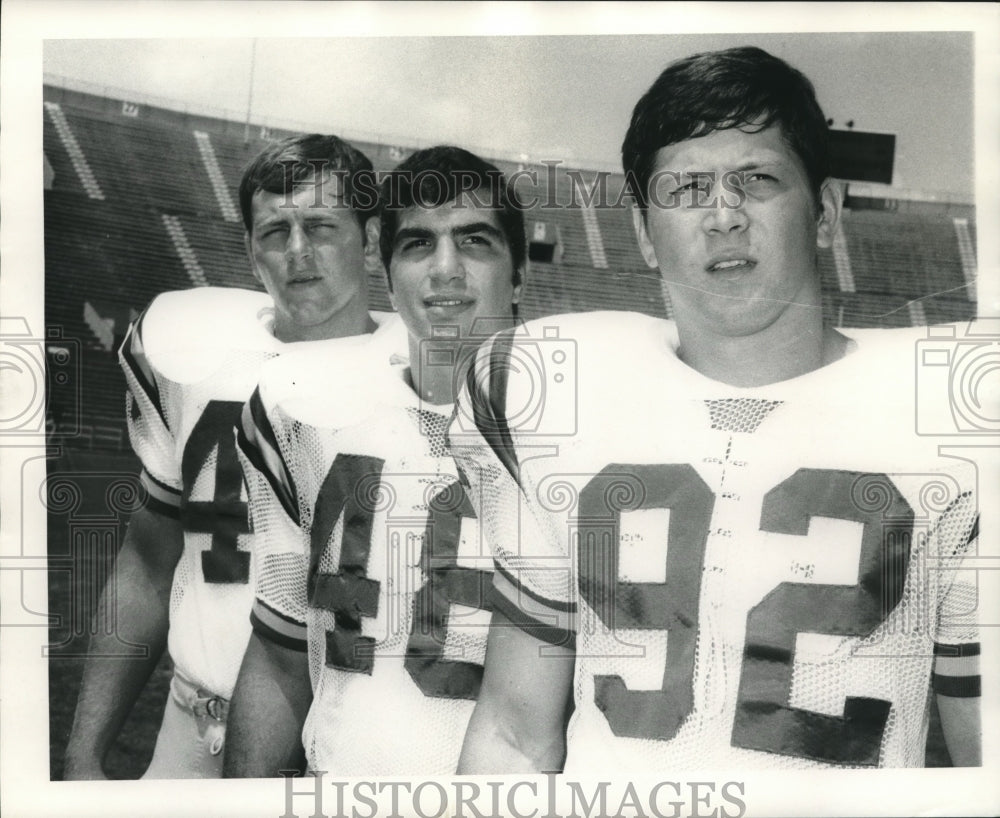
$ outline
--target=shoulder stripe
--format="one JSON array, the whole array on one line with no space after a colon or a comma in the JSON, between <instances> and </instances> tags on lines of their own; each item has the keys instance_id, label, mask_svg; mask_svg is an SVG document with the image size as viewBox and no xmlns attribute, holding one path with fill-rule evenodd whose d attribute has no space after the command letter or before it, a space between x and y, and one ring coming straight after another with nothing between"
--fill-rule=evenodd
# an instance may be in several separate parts
<instances>
[{"instance_id":1,"label":"shoulder stripe","mask_svg":"<svg viewBox=\"0 0 1000 818\"><path fill-rule=\"evenodd\" d=\"M571 602L562 602L550 599L542 596L525 585L515 578L513 574L504 567L498 561L494 560L494 565L495 571L507 580L519 592L550 609L571 614L576 612L576 605Z\"/></svg>"},{"instance_id":2,"label":"shoulder stripe","mask_svg":"<svg viewBox=\"0 0 1000 818\"><path fill-rule=\"evenodd\" d=\"M977 513L972 528L967 539L967 544L972 544L976 542L978 538L979 534L979 526L980 518Z\"/></svg>"},{"instance_id":3,"label":"shoulder stripe","mask_svg":"<svg viewBox=\"0 0 1000 818\"><path fill-rule=\"evenodd\" d=\"M472 406L475 423L485 441L491 446L499 460L513 477L517 478L517 459L505 414L510 358L514 329L497 334L488 345L488 395L483 393L477 371L483 366L480 360L470 367L467 376L467 390Z\"/></svg>"},{"instance_id":4,"label":"shoulder stripe","mask_svg":"<svg viewBox=\"0 0 1000 818\"><path fill-rule=\"evenodd\" d=\"M147 311L144 311L137 320L130 325L119 351L119 358L121 365L129 370L155 408L165 426L169 428L161 403L160 395L154 372L146 355L142 339L142 325Z\"/></svg>"},{"instance_id":5,"label":"shoulder stripe","mask_svg":"<svg viewBox=\"0 0 1000 818\"><path fill-rule=\"evenodd\" d=\"M935 524L935 530L939 531L944 528L945 523L952 517L966 513L968 504L974 501L973 492L965 491L960 494L942 511ZM968 533L955 537L953 549L949 555L951 556L968 553L972 545L976 543L979 533L979 514L975 513L971 520L964 525L963 530L967 527Z\"/></svg>"},{"instance_id":6,"label":"shoulder stripe","mask_svg":"<svg viewBox=\"0 0 1000 818\"><path fill-rule=\"evenodd\" d=\"M300 522L296 488L279 449L276 436L265 412L258 387L244 406L237 430L237 444L251 464L267 479L280 503L291 521L299 526Z\"/></svg>"},{"instance_id":7,"label":"shoulder stripe","mask_svg":"<svg viewBox=\"0 0 1000 818\"><path fill-rule=\"evenodd\" d=\"M254 602L251 610L250 619L254 632L263 638L282 646L298 651L304 652L308 650L307 629L306 624L286 616L273 609L257 597Z\"/></svg>"},{"instance_id":8,"label":"shoulder stripe","mask_svg":"<svg viewBox=\"0 0 1000 818\"><path fill-rule=\"evenodd\" d=\"M169 517L179 519L179 511L181 500L181 492L159 481L144 468L140 474L140 482L147 493L146 508Z\"/></svg>"},{"instance_id":9,"label":"shoulder stripe","mask_svg":"<svg viewBox=\"0 0 1000 818\"><path fill-rule=\"evenodd\" d=\"M490 598L493 610L499 612L513 623L517 627L529 635L539 640L553 645L575 650L576 644L576 634L569 630L539 622L522 611L494 588Z\"/></svg>"}]
</instances>

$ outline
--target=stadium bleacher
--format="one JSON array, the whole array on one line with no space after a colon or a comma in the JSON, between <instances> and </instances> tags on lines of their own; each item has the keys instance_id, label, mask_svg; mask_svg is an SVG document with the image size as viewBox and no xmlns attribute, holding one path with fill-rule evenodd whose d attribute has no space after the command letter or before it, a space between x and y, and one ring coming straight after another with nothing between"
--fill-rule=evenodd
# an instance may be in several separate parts
<instances>
[{"instance_id":1,"label":"stadium bleacher","mask_svg":"<svg viewBox=\"0 0 1000 818\"><path fill-rule=\"evenodd\" d=\"M123 382L112 353L86 322L85 310L114 322L112 336L121 338L128 316L141 310L157 292L203 284L261 289L246 264L237 193L242 168L267 141L287 134L143 105L45 85L44 151L55 177L45 195L46 325L77 341L82 373L77 406L50 406L51 422L68 430L67 413L72 413L85 433L67 435L66 445L127 447L122 415ZM846 211L838 246L819 255L825 317L836 326L897 326L967 320L975 316L974 276L975 214L970 206L956 216L955 208L920 208ZM532 207L525 218L550 224L558 233L563 256L555 262L531 262L520 314L527 319L563 312L605 309L634 310L658 316L667 315L656 272L647 269L637 249L627 208L588 204L578 193L574 202L570 170L500 160L497 164L508 174L518 173L518 195L545 203L552 172L558 207ZM409 151L406 147L355 141L379 171L391 170ZM389 309L383 275L372 271L372 307ZM621 175L606 178L608 202L617 202L623 182ZM593 180L594 172L578 171L578 178Z\"/></svg>"}]
</instances>

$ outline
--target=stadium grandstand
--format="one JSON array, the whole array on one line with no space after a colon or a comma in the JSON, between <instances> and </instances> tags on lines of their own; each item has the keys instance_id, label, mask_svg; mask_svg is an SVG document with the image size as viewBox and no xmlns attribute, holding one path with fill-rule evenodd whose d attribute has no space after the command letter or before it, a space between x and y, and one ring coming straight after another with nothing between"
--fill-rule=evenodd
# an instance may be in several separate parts
<instances>
[{"instance_id":1,"label":"stadium grandstand","mask_svg":"<svg viewBox=\"0 0 1000 818\"><path fill-rule=\"evenodd\" d=\"M68 371L86 373L75 389L53 390L49 430L70 446L123 451L128 446L122 414L123 383L114 352L130 320L160 291L205 285L259 288L246 262L236 190L243 165L268 141L293 132L216 118L45 84L44 99L46 324L49 332L49 354L79 355ZM821 253L825 317L835 326L862 327L919 325L971 319L976 313L975 211L973 205L919 200L906 192L850 184L846 212L834 247ZM645 265L637 249L627 208L621 206L622 174L604 176L604 191L589 190L598 172L499 160L497 165L508 174L518 173L516 188L523 200L537 202L526 214L532 260L521 314L528 319L561 312L614 309L665 315L658 278ZM414 148L352 139L372 160L377 170L390 170ZM383 276L372 274L373 309L389 309Z\"/></svg>"},{"instance_id":2,"label":"stadium grandstand","mask_svg":"<svg viewBox=\"0 0 1000 818\"><path fill-rule=\"evenodd\" d=\"M52 779L60 778L92 612L123 535L129 507L141 494L134 477L139 467L129 447L124 415L125 382L115 354L129 324L158 292L205 285L259 289L246 258L236 189L244 166L268 141L296 131L246 123L234 114L213 116L60 85L49 79L44 86L45 230L45 315L49 376L48 429L51 445L49 462L50 658L50 754ZM975 207L884 187L850 183L842 230L820 259L826 319L844 327L890 327L967 320L976 316ZM494 154L494 161L507 175L514 175L521 200L535 203L526 214L530 263L520 314L527 319L564 312L615 309L669 316L656 274L646 267L635 243L628 209L622 206L623 174L571 168ZM148 763L170 676L169 659L164 657L107 761L114 777L137 777ZM364 150L379 171L391 170L418 146L361 138L332 124L332 129ZM390 310L383 274L371 274L372 308ZM928 765L948 762L940 740L929 746Z\"/></svg>"}]
</instances>

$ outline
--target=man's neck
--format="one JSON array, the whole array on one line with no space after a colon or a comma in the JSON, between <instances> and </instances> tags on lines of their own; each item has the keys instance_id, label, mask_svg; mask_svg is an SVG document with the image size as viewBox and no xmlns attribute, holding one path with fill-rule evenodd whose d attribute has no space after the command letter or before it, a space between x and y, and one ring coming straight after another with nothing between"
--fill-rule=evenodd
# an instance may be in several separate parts
<instances>
[{"instance_id":1,"label":"man's neck","mask_svg":"<svg viewBox=\"0 0 1000 818\"><path fill-rule=\"evenodd\" d=\"M479 335L473 338L466 336L440 336L424 339L409 334L410 371L411 386L423 401L433 405L446 405L454 402L464 383L466 374L475 357L475 351L485 336ZM518 321L512 315L502 318L478 319L476 326L479 332L489 334L505 330L516 325Z\"/></svg>"},{"instance_id":2,"label":"man's neck","mask_svg":"<svg viewBox=\"0 0 1000 818\"><path fill-rule=\"evenodd\" d=\"M411 386L422 400L433 405L446 405L454 402L458 390L461 386L455 366L449 366L445 361L454 361L466 347L459 339L437 339L423 340L410 335L409 340Z\"/></svg>"},{"instance_id":3,"label":"man's neck","mask_svg":"<svg viewBox=\"0 0 1000 818\"><path fill-rule=\"evenodd\" d=\"M307 326L294 323L288 316L275 315L274 334L277 339L286 343L306 341L316 341L372 333L378 328L364 304L357 307L349 304L349 307L339 311L329 319L321 324Z\"/></svg>"},{"instance_id":4,"label":"man's neck","mask_svg":"<svg viewBox=\"0 0 1000 818\"><path fill-rule=\"evenodd\" d=\"M752 387L768 385L803 375L836 361L846 353L848 342L843 335L823 325L819 308L788 317L784 316L765 330L751 335L734 337L714 332L711 328L696 324L686 324L681 318L677 321L680 344L678 354L685 363L706 377L735 387Z\"/></svg>"}]
</instances>

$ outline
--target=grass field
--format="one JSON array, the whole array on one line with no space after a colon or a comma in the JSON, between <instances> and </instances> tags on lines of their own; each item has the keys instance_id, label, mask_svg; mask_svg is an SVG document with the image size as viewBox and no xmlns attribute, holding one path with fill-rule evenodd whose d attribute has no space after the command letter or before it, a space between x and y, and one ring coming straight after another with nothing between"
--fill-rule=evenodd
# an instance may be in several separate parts
<instances>
[{"instance_id":1,"label":"grass field","mask_svg":"<svg viewBox=\"0 0 1000 818\"><path fill-rule=\"evenodd\" d=\"M72 565L72 570L49 570L49 611L58 615L60 624L50 629L50 644L54 646L49 666L50 779L62 780L65 748L71 728L89 634L89 623L110 565L107 558L123 540L128 512L116 511L108 504L112 486L131 481L138 470L137 460L130 455L72 454L49 463L50 496L56 485L71 481L77 488L78 502L71 511L54 511L55 503L49 504L48 551L51 565ZM150 760L167 695L171 671L169 658L164 655L109 753L106 768L110 778L130 779L140 777ZM951 766L934 707L925 763L930 767Z\"/></svg>"}]
</instances>

